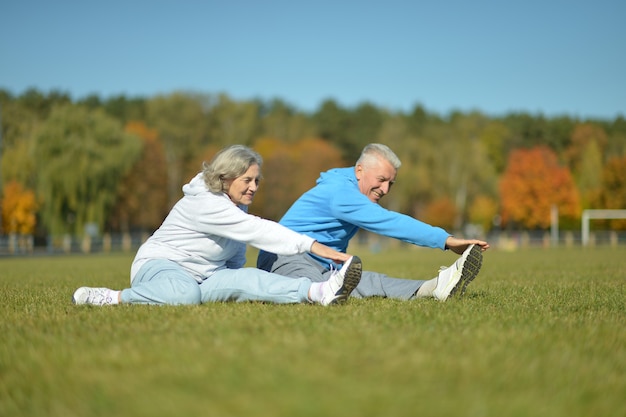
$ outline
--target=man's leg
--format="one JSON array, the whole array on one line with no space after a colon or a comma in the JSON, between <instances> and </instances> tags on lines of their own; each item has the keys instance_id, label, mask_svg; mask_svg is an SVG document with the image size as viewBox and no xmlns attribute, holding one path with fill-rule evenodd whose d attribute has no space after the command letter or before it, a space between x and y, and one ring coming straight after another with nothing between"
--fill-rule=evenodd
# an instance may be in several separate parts
<instances>
[{"instance_id":1,"label":"man's leg","mask_svg":"<svg viewBox=\"0 0 626 417\"><path fill-rule=\"evenodd\" d=\"M313 283L327 280L331 272L320 264L308 254L291 255L287 256L273 254L265 252L260 252L257 264L259 268L290 277L308 277ZM351 295L356 298L373 297L385 297L405 300L412 299L425 281L393 278L381 273L363 271L360 282Z\"/></svg>"},{"instance_id":2,"label":"man's leg","mask_svg":"<svg viewBox=\"0 0 626 417\"><path fill-rule=\"evenodd\" d=\"M418 290L427 281L395 278L390 277L384 274L370 271L363 271L360 283L352 293L352 296L357 298L374 297L382 297L406 300L414 298Z\"/></svg>"},{"instance_id":3,"label":"man's leg","mask_svg":"<svg viewBox=\"0 0 626 417\"><path fill-rule=\"evenodd\" d=\"M257 267L263 270L273 273L288 277L297 278L304 277L308 278L313 282L319 282L326 281L329 277L323 275L327 270L308 254L286 255L277 255L261 251L257 261Z\"/></svg>"}]
</instances>

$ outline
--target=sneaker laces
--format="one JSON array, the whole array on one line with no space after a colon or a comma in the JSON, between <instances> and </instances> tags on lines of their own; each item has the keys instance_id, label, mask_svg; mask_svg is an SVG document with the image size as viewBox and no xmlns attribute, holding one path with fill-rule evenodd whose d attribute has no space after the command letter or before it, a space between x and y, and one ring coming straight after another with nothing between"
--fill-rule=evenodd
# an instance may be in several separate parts
<instances>
[{"instance_id":1,"label":"sneaker laces","mask_svg":"<svg viewBox=\"0 0 626 417\"><path fill-rule=\"evenodd\" d=\"M333 265L335 264L330 264L329 269L330 274L329 277L329 281L336 276L336 275L341 273L341 268L338 268ZM342 276L342 279L346 277Z\"/></svg>"},{"instance_id":2,"label":"sneaker laces","mask_svg":"<svg viewBox=\"0 0 626 417\"><path fill-rule=\"evenodd\" d=\"M341 269L337 268L332 264L329 264L329 270L330 274L328 279L325 281L324 285L333 297L338 295L338 291L342 288L345 276L341 275Z\"/></svg>"},{"instance_id":3,"label":"sneaker laces","mask_svg":"<svg viewBox=\"0 0 626 417\"><path fill-rule=\"evenodd\" d=\"M111 304L112 298L109 290L105 289L94 289L90 291L87 299L89 303L99 305Z\"/></svg>"}]
</instances>

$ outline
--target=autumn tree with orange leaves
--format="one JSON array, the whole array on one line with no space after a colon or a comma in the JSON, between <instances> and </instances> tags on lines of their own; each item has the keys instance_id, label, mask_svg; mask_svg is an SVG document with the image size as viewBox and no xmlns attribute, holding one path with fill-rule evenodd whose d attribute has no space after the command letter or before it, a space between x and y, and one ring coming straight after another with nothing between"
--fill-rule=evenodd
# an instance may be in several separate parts
<instances>
[{"instance_id":1,"label":"autumn tree with orange leaves","mask_svg":"<svg viewBox=\"0 0 626 417\"><path fill-rule=\"evenodd\" d=\"M7 234L30 235L34 233L36 222L36 211L38 206L36 200L34 192L23 188L22 185L15 181L11 181L4 187L4 195L2 201L2 217L3 229Z\"/></svg>"},{"instance_id":2,"label":"autumn tree with orange leaves","mask_svg":"<svg viewBox=\"0 0 626 417\"><path fill-rule=\"evenodd\" d=\"M279 220L295 200L303 193L314 186L317 179L322 172L332 168L343 166L343 163L340 150L324 140L315 138L302 140L294 143L288 143L274 138L265 138L257 141L253 147L264 158L263 174L260 189L250 210L260 216L274 220Z\"/></svg>"},{"instance_id":3,"label":"autumn tree with orange leaves","mask_svg":"<svg viewBox=\"0 0 626 417\"><path fill-rule=\"evenodd\" d=\"M454 227L455 220L457 213L456 207L453 201L447 197L441 197L427 204L423 214L420 220L421 220L429 224L436 225L447 230L452 230Z\"/></svg>"},{"instance_id":4,"label":"autumn tree with orange leaves","mask_svg":"<svg viewBox=\"0 0 626 417\"><path fill-rule=\"evenodd\" d=\"M501 198L502 219L505 224L516 223L528 229L547 229L550 225L550 216L551 208L554 204L558 209L560 218L571 219L577 219L580 215L579 195L569 169L559 165L556 154L549 148L545 146L538 146L530 149L518 149L511 152L506 169L501 179L499 186Z\"/></svg>"}]
</instances>

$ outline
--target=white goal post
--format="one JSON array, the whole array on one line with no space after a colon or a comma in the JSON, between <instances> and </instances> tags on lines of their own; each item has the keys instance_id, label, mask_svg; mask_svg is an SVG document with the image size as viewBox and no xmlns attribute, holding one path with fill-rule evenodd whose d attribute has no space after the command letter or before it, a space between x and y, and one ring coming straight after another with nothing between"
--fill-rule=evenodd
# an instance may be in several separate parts
<instances>
[{"instance_id":1,"label":"white goal post","mask_svg":"<svg viewBox=\"0 0 626 417\"><path fill-rule=\"evenodd\" d=\"M626 219L626 209L617 210L601 209L587 209L582 212L581 228L582 236L582 245L587 246L589 242L589 223L590 219Z\"/></svg>"}]
</instances>

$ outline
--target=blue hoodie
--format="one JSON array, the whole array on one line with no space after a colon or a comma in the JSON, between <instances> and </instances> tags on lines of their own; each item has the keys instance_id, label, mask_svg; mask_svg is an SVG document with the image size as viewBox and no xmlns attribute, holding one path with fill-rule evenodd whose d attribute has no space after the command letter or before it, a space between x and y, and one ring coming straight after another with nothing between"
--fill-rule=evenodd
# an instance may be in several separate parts
<instances>
[{"instance_id":1,"label":"blue hoodie","mask_svg":"<svg viewBox=\"0 0 626 417\"><path fill-rule=\"evenodd\" d=\"M337 251L346 252L350 240L360 228L365 230L420 246L445 249L445 241L450 235L443 229L429 225L406 215L388 210L369 200L359 189L354 167L332 169L321 174L317 181L317 185L302 195L290 208L280 220L281 224L297 232L307 235ZM329 262L322 262L327 266Z\"/></svg>"}]
</instances>

